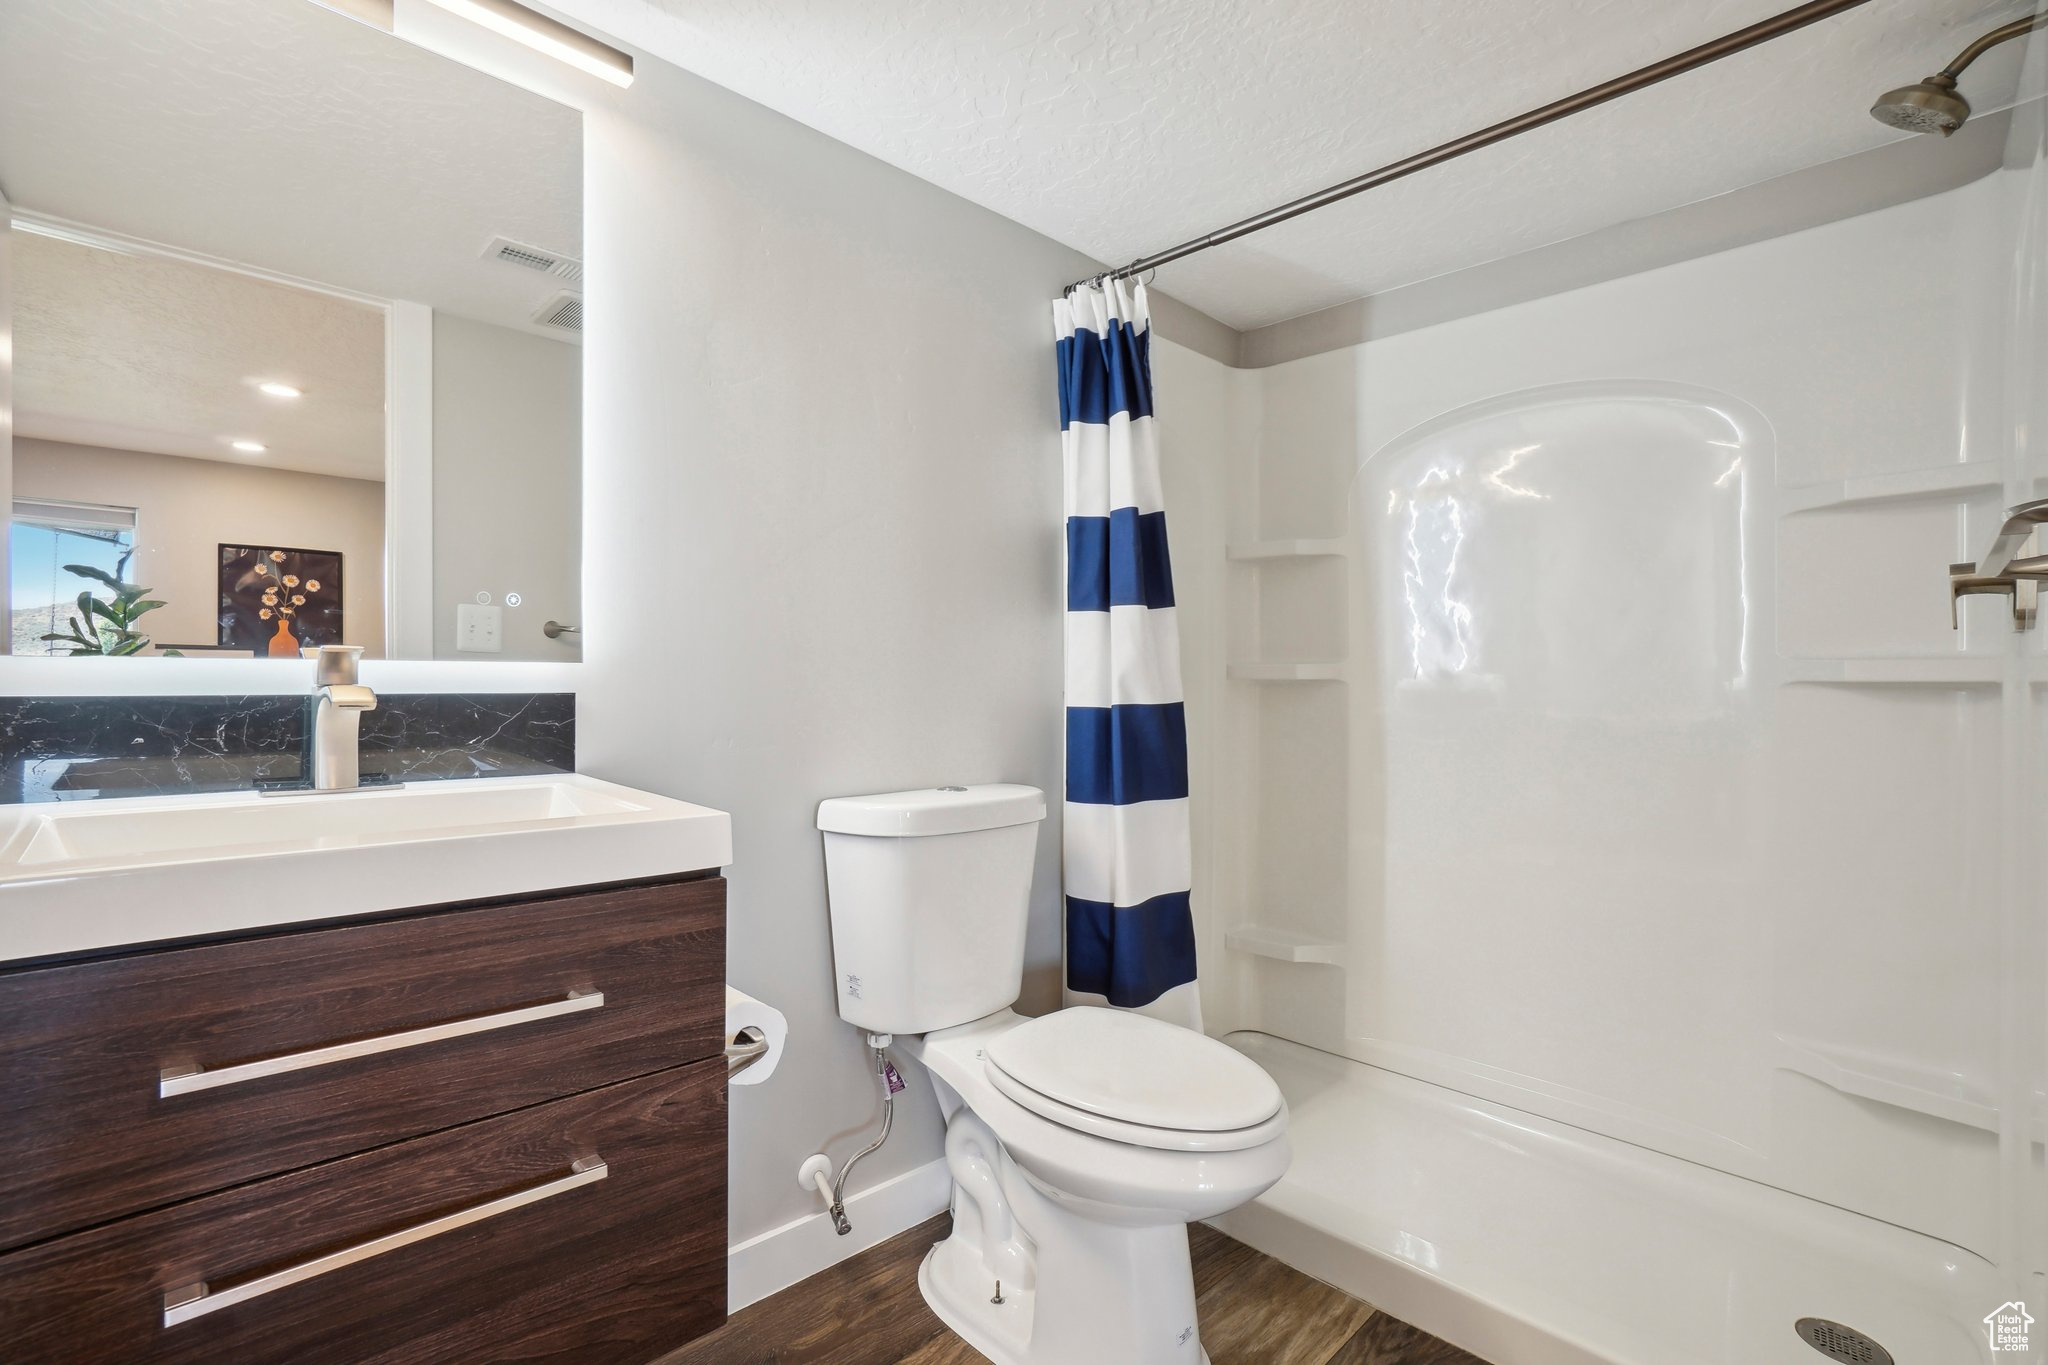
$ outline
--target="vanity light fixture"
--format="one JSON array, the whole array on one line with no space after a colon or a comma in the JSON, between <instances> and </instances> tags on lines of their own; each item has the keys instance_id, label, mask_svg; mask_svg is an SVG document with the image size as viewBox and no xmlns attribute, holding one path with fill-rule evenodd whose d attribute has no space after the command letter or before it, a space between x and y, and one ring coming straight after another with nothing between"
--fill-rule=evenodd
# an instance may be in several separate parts
<instances>
[{"instance_id":1,"label":"vanity light fixture","mask_svg":"<svg viewBox=\"0 0 2048 1365\"><path fill-rule=\"evenodd\" d=\"M430 0L442 8L622 88L630 86L634 78L633 57L571 27L511 0Z\"/></svg>"},{"instance_id":2,"label":"vanity light fixture","mask_svg":"<svg viewBox=\"0 0 2048 1365\"><path fill-rule=\"evenodd\" d=\"M236 451L248 454L260 454L265 452L267 448L264 444L253 440L243 439L237 439L230 442L231 447Z\"/></svg>"},{"instance_id":3,"label":"vanity light fixture","mask_svg":"<svg viewBox=\"0 0 2048 1365\"><path fill-rule=\"evenodd\" d=\"M295 386L279 381L264 381L257 385L260 391L269 396L282 399L296 399L303 396L303 391Z\"/></svg>"}]
</instances>

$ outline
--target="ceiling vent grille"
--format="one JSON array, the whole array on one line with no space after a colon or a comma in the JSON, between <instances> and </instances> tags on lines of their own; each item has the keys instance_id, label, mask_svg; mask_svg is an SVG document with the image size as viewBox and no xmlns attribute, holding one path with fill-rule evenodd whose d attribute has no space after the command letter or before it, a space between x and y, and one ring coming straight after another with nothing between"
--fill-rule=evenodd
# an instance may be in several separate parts
<instances>
[{"instance_id":1,"label":"ceiling vent grille","mask_svg":"<svg viewBox=\"0 0 2048 1365\"><path fill-rule=\"evenodd\" d=\"M583 299L580 294L570 291L563 291L557 294L533 315L533 321L541 325L581 332L583 324Z\"/></svg>"},{"instance_id":2,"label":"ceiling vent grille","mask_svg":"<svg viewBox=\"0 0 2048 1365\"><path fill-rule=\"evenodd\" d=\"M482 254L484 259L498 261L549 275L573 283L581 282L583 271L582 263L572 258L502 236L492 238Z\"/></svg>"}]
</instances>

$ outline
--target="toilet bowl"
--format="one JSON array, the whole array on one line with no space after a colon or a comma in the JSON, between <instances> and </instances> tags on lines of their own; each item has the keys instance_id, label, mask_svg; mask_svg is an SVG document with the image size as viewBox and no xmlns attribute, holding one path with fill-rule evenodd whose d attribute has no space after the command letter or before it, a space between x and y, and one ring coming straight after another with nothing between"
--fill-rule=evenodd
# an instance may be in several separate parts
<instances>
[{"instance_id":1,"label":"toilet bowl","mask_svg":"<svg viewBox=\"0 0 2048 1365\"><path fill-rule=\"evenodd\" d=\"M1060 1101L1019 1103L1020 1081L992 1060L1005 1039L1068 1016L1090 1015L1137 1024L1170 1040L1169 1054L1240 1074L1243 1057L1211 1039L1158 1021L1096 1009L1076 1009L1029 1021L1006 1009L988 1018L902 1043L930 1071L948 1124L947 1159L954 1186L952 1235L932 1249L919 1272L923 1296L947 1325L997 1365L1196 1365L1209 1360L1200 1343L1186 1225L1244 1204L1278 1180L1289 1164L1285 1109L1276 1088L1262 1101L1258 1085L1223 1086L1208 1067L1183 1071L1192 1095L1219 1091L1238 1105L1216 1104L1206 1119L1192 1103L1183 1117L1210 1126L1241 1118L1247 1098L1267 1111L1248 1125L1167 1128ZM1089 1061L1146 1065L1161 1049L1137 1045L1090 1054ZM1101 1135L1112 1124L1124 1126L1124 1139ZM1274 1085L1254 1064L1257 1082Z\"/></svg>"},{"instance_id":2,"label":"toilet bowl","mask_svg":"<svg viewBox=\"0 0 2048 1365\"><path fill-rule=\"evenodd\" d=\"M1003 786L940 788L822 802L840 1015L871 1033L887 1033L931 1074L945 1121L954 1228L919 1269L922 1294L943 1322L996 1365L1203 1365L1186 1225L1241 1205L1275 1183L1288 1166L1287 1113L1276 1084L1250 1059L1205 1035L1126 1011L1079 1006L1031 1020L1011 1010L1021 986L1024 927L1041 794L1031 787Z\"/></svg>"}]
</instances>

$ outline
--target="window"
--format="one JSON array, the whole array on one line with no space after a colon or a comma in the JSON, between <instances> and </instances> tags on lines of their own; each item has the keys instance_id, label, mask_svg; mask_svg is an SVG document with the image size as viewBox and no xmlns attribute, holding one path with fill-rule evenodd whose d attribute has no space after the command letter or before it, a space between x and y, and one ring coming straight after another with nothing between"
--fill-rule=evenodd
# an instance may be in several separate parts
<instances>
[{"instance_id":1,"label":"window","mask_svg":"<svg viewBox=\"0 0 2048 1365\"><path fill-rule=\"evenodd\" d=\"M65 571L65 564L85 564L112 574L118 573L121 559L134 549L137 516L133 508L17 497L13 504L9 550L11 646L15 655L43 655L69 653L65 646L38 637L66 628L80 591L91 589L103 597L107 595L98 584Z\"/></svg>"}]
</instances>

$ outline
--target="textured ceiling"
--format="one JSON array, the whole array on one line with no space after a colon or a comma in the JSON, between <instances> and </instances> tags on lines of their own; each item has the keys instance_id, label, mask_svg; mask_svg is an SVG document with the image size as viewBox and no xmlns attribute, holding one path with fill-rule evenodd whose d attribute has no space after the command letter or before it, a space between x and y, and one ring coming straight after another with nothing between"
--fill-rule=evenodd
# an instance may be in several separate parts
<instances>
[{"instance_id":1,"label":"textured ceiling","mask_svg":"<svg viewBox=\"0 0 2048 1365\"><path fill-rule=\"evenodd\" d=\"M153 254L126 254L22 232L14 240L15 429L24 436L377 480L384 477L383 315L380 309ZM270 379L302 388L299 400L281 400L260 394L255 385ZM228 443L251 438L269 447L261 457L238 454Z\"/></svg>"},{"instance_id":2,"label":"textured ceiling","mask_svg":"<svg viewBox=\"0 0 2048 1365\"><path fill-rule=\"evenodd\" d=\"M1104 261L1121 264L1791 8L1792 0L1193 0L1172 4L1106 0L554 0L552 6ZM1896 139L1865 112L1877 93L1935 70L1980 31L2029 7L1981 0L1875 0L1869 5L1606 107L1162 270L1160 287L1240 328L1264 324L1688 203ZM2016 71L2017 43L1983 60L1964 79L1981 112L2000 106Z\"/></svg>"},{"instance_id":3,"label":"textured ceiling","mask_svg":"<svg viewBox=\"0 0 2048 1365\"><path fill-rule=\"evenodd\" d=\"M480 320L530 329L529 315L563 286L544 275L479 258L486 241L500 233L558 252L581 255L581 114L300 0L7 0L0 4L0 190L25 209L381 297L411 300Z\"/></svg>"}]
</instances>

